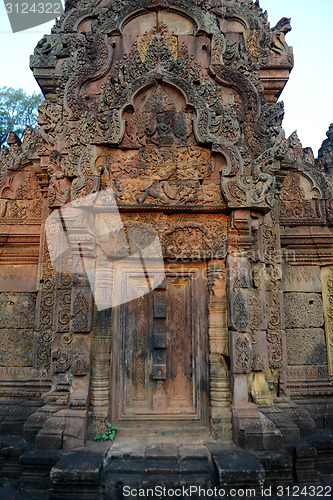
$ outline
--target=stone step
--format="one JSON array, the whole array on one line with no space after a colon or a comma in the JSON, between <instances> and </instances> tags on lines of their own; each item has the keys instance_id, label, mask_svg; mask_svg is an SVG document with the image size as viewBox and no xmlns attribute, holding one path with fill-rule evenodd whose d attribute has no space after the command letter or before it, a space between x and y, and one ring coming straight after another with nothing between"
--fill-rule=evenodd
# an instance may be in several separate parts
<instances>
[{"instance_id":1,"label":"stone step","mask_svg":"<svg viewBox=\"0 0 333 500\"><path fill-rule=\"evenodd\" d=\"M209 443L207 446L210 452L216 468L219 485L226 488L231 487L240 487L243 485L259 487L265 481L265 470L254 453L240 449L233 445L225 445L218 443Z\"/></svg>"},{"instance_id":2,"label":"stone step","mask_svg":"<svg viewBox=\"0 0 333 500\"><path fill-rule=\"evenodd\" d=\"M23 433L24 425L30 416L40 409L41 403L39 405L35 402L25 402L18 407L13 409L1 423L0 426L0 434L5 435L22 435Z\"/></svg>"},{"instance_id":3,"label":"stone step","mask_svg":"<svg viewBox=\"0 0 333 500\"><path fill-rule=\"evenodd\" d=\"M186 492L190 486L197 488L220 488L225 492L223 498L239 500L237 496L231 494L232 490L251 490L251 498L262 500L261 490L262 486L276 490L277 485L288 485L333 484L332 468L333 440L332 435L326 432L299 443L294 449L250 452L237 447L233 443L224 444L214 441L198 444L168 442L149 442L145 439L118 439L114 442L88 442L85 447L74 450L49 451L35 450L18 436L7 436L0 440L0 447L4 459L0 485L0 500L23 500L31 498L53 500L121 500L125 498L123 487L131 488L135 490L159 487L172 488L184 488ZM203 497L194 492L190 498L196 500Z\"/></svg>"},{"instance_id":4,"label":"stone step","mask_svg":"<svg viewBox=\"0 0 333 500\"><path fill-rule=\"evenodd\" d=\"M29 445L19 436L4 436L0 438L0 448L2 459L2 467L0 471L0 478L7 480L18 480L24 470L20 462L20 458L23 453L28 449Z\"/></svg>"},{"instance_id":5,"label":"stone step","mask_svg":"<svg viewBox=\"0 0 333 500\"><path fill-rule=\"evenodd\" d=\"M20 489L47 491L52 488L52 482L50 476L50 472L53 466L56 464L60 457L59 452L51 451L47 451L31 450L29 449L23 453L20 458L20 463L23 469L22 475L20 477L18 482Z\"/></svg>"},{"instance_id":6,"label":"stone step","mask_svg":"<svg viewBox=\"0 0 333 500\"><path fill-rule=\"evenodd\" d=\"M265 471L265 482L269 484L275 481L282 483L280 484L288 483L292 482L293 478L293 463L292 456L286 452L282 451L274 451L270 452L264 451L262 452L255 452L259 462L263 467Z\"/></svg>"},{"instance_id":7,"label":"stone step","mask_svg":"<svg viewBox=\"0 0 333 500\"><path fill-rule=\"evenodd\" d=\"M132 443L120 440L112 446L104 463L101 475L101 483L104 489L104 500L113 500L122 498L122 491L124 487L136 490L143 488L153 489L157 487L172 488L179 488L197 484L207 487L216 483L214 465L207 447L203 444L186 444L178 445L174 443L153 443L147 444L147 440L137 440Z\"/></svg>"},{"instance_id":8,"label":"stone step","mask_svg":"<svg viewBox=\"0 0 333 500\"><path fill-rule=\"evenodd\" d=\"M290 416L283 411L273 407L274 408L262 408L261 411L263 413L272 421L281 434L282 438L279 444L283 446L293 445L300 441L300 430L299 428L290 417Z\"/></svg>"},{"instance_id":9,"label":"stone step","mask_svg":"<svg viewBox=\"0 0 333 500\"><path fill-rule=\"evenodd\" d=\"M111 443L93 443L88 444L83 448L61 452L60 460L51 468L50 476L53 486L50 500L83 500L95 500L99 498L100 482L100 471L107 452Z\"/></svg>"},{"instance_id":10,"label":"stone step","mask_svg":"<svg viewBox=\"0 0 333 500\"><path fill-rule=\"evenodd\" d=\"M303 442L295 446L294 451L294 462L295 476L296 480L300 483L313 483L318 482L318 472L315 465L316 461L317 453L315 448L312 444L307 442Z\"/></svg>"},{"instance_id":11,"label":"stone step","mask_svg":"<svg viewBox=\"0 0 333 500\"><path fill-rule=\"evenodd\" d=\"M276 408L282 410L294 423L299 428L300 432L300 437L307 438L312 435L316 433L316 426L314 421L311 417L308 411L295 404L294 405L288 404L275 404Z\"/></svg>"},{"instance_id":12,"label":"stone step","mask_svg":"<svg viewBox=\"0 0 333 500\"><path fill-rule=\"evenodd\" d=\"M316 466L320 473L325 474L332 474L333 464L333 432L323 431L316 434L311 440L311 442L314 447L316 451Z\"/></svg>"}]
</instances>

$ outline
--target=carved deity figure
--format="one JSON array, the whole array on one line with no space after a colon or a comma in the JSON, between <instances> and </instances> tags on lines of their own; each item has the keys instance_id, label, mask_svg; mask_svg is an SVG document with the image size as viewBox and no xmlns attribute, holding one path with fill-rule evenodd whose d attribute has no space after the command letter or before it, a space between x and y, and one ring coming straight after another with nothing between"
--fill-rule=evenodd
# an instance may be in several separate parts
<instances>
[{"instance_id":1,"label":"carved deity figure","mask_svg":"<svg viewBox=\"0 0 333 500\"><path fill-rule=\"evenodd\" d=\"M157 145L158 147L163 146L168 146L172 145L174 141L174 137L171 128L172 122L171 117L169 113L157 113L156 118L156 126L151 129L147 126L145 131L147 136L148 136L147 143L152 143Z\"/></svg>"},{"instance_id":2,"label":"carved deity figure","mask_svg":"<svg viewBox=\"0 0 333 500\"><path fill-rule=\"evenodd\" d=\"M253 203L263 203L267 202L269 205L269 199L267 198L270 192L274 185L274 178L272 175L262 172L261 171L254 180L254 184L252 198Z\"/></svg>"},{"instance_id":3,"label":"carved deity figure","mask_svg":"<svg viewBox=\"0 0 333 500\"><path fill-rule=\"evenodd\" d=\"M57 130L57 125L60 123L61 115L58 107L46 100L39 106L38 111L37 122L39 126L38 132L47 145L54 147L55 141L54 137Z\"/></svg>"},{"instance_id":4,"label":"carved deity figure","mask_svg":"<svg viewBox=\"0 0 333 500\"><path fill-rule=\"evenodd\" d=\"M138 145L140 145L138 138L138 132L134 113L128 113L124 115L125 129L125 133L124 144L128 147L138 147Z\"/></svg>"},{"instance_id":5,"label":"carved deity figure","mask_svg":"<svg viewBox=\"0 0 333 500\"><path fill-rule=\"evenodd\" d=\"M202 187L202 191L199 203L210 204L218 203L221 202L220 192L218 186L213 183L209 183L211 184L203 185Z\"/></svg>"},{"instance_id":6,"label":"carved deity figure","mask_svg":"<svg viewBox=\"0 0 333 500\"><path fill-rule=\"evenodd\" d=\"M156 181L150 181L148 185L143 189L144 193L141 198L137 196L137 201L139 204L143 204L149 196L162 203L169 204L169 203L180 204L195 203L198 199L198 190L199 186L198 183L185 183L187 182L176 183L154 180Z\"/></svg>"},{"instance_id":7,"label":"carved deity figure","mask_svg":"<svg viewBox=\"0 0 333 500\"><path fill-rule=\"evenodd\" d=\"M143 190L144 192L140 199L139 195L137 198L137 202L140 204L143 204L149 196L163 203L169 203L169 201L167 197L163 194L159 192L159 181L157 180L153 180L148 183L148 184Z\"/></svg>"},{"instance_id":8,"label":"carved deity figure","mask_svg":"<svg viewBox=\"0 0 333 500\"><path fill-rule=\"evenodd\" d=\"M9 152L7 165L7 169L15 171L19 170L21 165L20 156L20 150L22 143L19 137L14 132L10 132L7 141L7 143L9 147Z\"/></svg>"},{"instance_id":9,"label":"carved deity figure","mask_svg":"<svg viewBox=\"0 0 333 500\"><path fill-rule=\"evenodd\" d=\"M63 157L58 151L54 150L50 152L50 157L49 164L47 170L48 174L50 178L49 185L49 208L58 208L66 204L69 200L70 190L71 184L69 180L64 173L62 164L63 162Z\"/></svg>"}]
</instances>

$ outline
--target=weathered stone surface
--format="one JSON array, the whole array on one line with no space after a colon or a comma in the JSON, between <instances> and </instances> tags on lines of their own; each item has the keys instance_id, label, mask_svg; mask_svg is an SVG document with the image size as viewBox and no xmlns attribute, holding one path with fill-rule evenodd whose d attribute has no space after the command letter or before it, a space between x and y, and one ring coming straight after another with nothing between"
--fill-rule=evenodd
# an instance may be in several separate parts
<instances>
[{"instance_id":1,"label":"weathered stone surface","mask_svg":"<svg viewBox=\"0 0 333 500\"><path fill-rule=\"evenodd\" d=\"M292 482L293 476L293 462L291 457L287 452L280 451L268 452L256 452L256 455L259 461L265 470L265 481L270 482L276 480L280 484L286 481Z\"/></svg>"},{"instance_id":2,"label":"weathered stone surface","mask_svg":"<svg viewBox=\"0 0 333 500\"><path fill-rule=\"evenodd\" d=\"M320 149L318 153L318 163L321 168L325 169L326 172L332 175L333 169L333 157L332 153L333 149L333 124L330 124L329 128L326 134L328 138L324 140Z\"/></svg>"},{"instance_id":3,"label":"weathered stone surface","mask_svg":"<svg viewBox=\"0 0 333 500\"><path fill-rule=\"evenodd\" d=\"M8 435L19 435L23 434L23 427L29 416L36 412L41 405L36 403L30 402L26 402L13 409L0 425L0 434Z\"/></svg>"},{"instance_id":4,"label":"weathered stone surface","mask_svg":"<svg viewBox=\"0 0 333 500\"><path fill-rule=\"evenodd\" d=\"M315 423L308 411L304 408L301 407L294 404L287 405L283 403L277 405L279 409L280 409L288 415L291 419L298 427L300 431L301 437L310 436L314 434L316 429Z\"/></svg>"},{"instance_id":5,"label":"weathered stone surface","mask_svg":"<svg viewBox=\"0 0 333 500\"><path fill-rule=\"evenodd\" d=\"M218 471L219 483L221 486L226 484L229 486L235 484L255 484L259 481L263 480L265 476L264 470L254 454L246 451L240 453L238 449L217 444L207 443L207 446L212 455L214 461Z\"/></svg>"},{"instance_id":6,"label":"weathered stone surface","mask_svg":"<svg viewBox=\"0 0 333 500\"><path fill-rule=\"evenodd\" d=\"M320 266L301 266L285 265L283 269L283 278L284 276L282 287L285 292L314 292L321 293L322 287L320 272Z\"/></svg>"},{"instance_id":7,"label":"weathered stone surface","mask_svg":"<svg viewBox=\"0 0 333 500\"><path fill-rule=\"evenodd\" d=\"M32 294L7 292L9 293L0 293L0 308L1 312L0 321L0 328L7 328L5 329L14 328L32 328L34 319L35 309L35 303L36 297Z\"/></svg>"},{"instance_id":8,"label":"weathered stone surface","mask_svg":"<svg viewBox=\"0 0 333 500\"><path fill-rule=\"evenodd\" d=\"M210 454L206 446L201 444L186 444L178 446L179 458L180 461L195 460L209 460L210 456Z\"/></svg>"},{"instance_id":9,"label":"weathered stone surface","mask_svg":"<svg viewBox=\"0 0 333 500\"><path fill-rule=\"evenodd\" d=\"M333 321L332 317L333 307L333 270L332 266L326 266L321 268L321 274L323 285L323 302L325 322L325 329L327 350L328 364L328 370L330 375L333 376Z\"/></svg>"},{"instance_id":10,"label":"weathered stone surface","mask_svg":"<svg viewBox=\"0 0 333 500\"><path fill-rule=\"evenodd\" d=\"M291 365L324 364L327 360L326 343L324 330L319 328L300 328L298 329L286 329L287 354L288 362Z\"/></svg>"},{"instance_id":11,"label":"weathered stone surface","mask_svg":"<svg viewBox=\"0 0 333 500\"><path fill-rule=\"evenodd\" d=\"M4 329L0 330L0 366L9 367L28 367L32 366L33 331L24 329L23 328L17 329L12 328L10 329Z\"/></svg>"},{"instance_id":12,"label":"weathered stone surface","mask_svg":"<svg viewBox=\"0 0 333 500\"><path fill-rule=\"evenodd\" d=\"M178 460L178 448L176 444L172 443L163 443L158 445L153 444L148 446L146 450L145 457L151 460L155 459L170 460Z\"/></svg>"},{"instance_id":13,"label":"weathered stone surface","mask_svg":"<svg viewBox=\"0 0 333 500\"><path fill-rule=\"evenodd\" d=\"M20 458L20 463L23 468L23 472L19 480L19 485L22 490L49 490L52 486L52 482L50 478L50 473L51 469L59 459L59 455L57 452L49 451L38 451L29 449L23 453Z\"/></svg>"},{"instance_id":14,"label":"weathered stone surface","mask_svg":"<svg viewBox=\"0 0 333 500\"><path fill-rule=\"evenodd\" d=\"M0 473L1 480L2 479L16 480L21 474L23 470L20 460L21 455L25 452L28 446L21 437L16 436L14 437L11 436L8 440L5 436L4 442L0 443L1 453L4 459L4 463Z\"/></svg>"},{"instance_id":15,"label":"weathered stone surface","mask_svg":"<svg viewBox=\"0 0 333 500\"><path fill-rule=\"evenodd\" d=\"M99 473L104 457L103 451L100 453L93 452L82 454L82 450L81 452L72 452L62 457L52 469L50 476L52 481L58 483L70 483L75 482L98 483Z\"/></svg>"},{"instance_id":16,"label":"weathered stone surface","mask_svg":"<svg viewBox=\"0 0 333 500\"><path fill-rule=\"evenodd\" d=\"M310 328L312 327L319 328L323 326L324 322L323 308L322 301L320 294L310 293L301 293L291 292L284 294L285 318L285 324L287 329L298 328Z\"/></svg>"},{"instance_id":17,"label":"weathered stone surface","mask_svg":"<svg viewBox=\"0 0 333 500\"><path fill-rule=\"evenodd\" d=\"M295 469L297 481L300 483L314 483L318 481L318 471L316 470L315 463L317 453L315 447L308 444L301 445L297 445L295 448Z\"/></svg>"},{"instance_id":18,"label":"weathered stone surface","mask_svg":"<svg viewBox=\"0 0 333 500\"><path fill-rule=\"evenodd\" d=\"M18 265L13 264L9 268L7 267L3 272L0 267L0 290L6 292L16 292L18 289L22 292L37 292L37 273L38 269L37 265Z\"/></svg>"},{"instance_id":19,"label":"weathered stone surface","mask_svg":"<svg viewBox=\"0 0 333 500\"><path fill-rule=\"evenodd\" d=\"M294 445L300 441L300 431L296 424L292 420L286 413L273 407L261 409L265 415L273 422L276 427L281 433L283 442L286 446L290 445Z\"/></svg>"}]
</instances>

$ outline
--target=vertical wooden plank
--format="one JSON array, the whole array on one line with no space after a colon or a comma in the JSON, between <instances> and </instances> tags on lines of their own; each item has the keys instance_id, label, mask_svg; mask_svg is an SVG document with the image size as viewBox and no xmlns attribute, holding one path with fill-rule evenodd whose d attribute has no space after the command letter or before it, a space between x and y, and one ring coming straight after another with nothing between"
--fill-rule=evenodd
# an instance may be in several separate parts
<instances>
[{"instance_id":1,"label":"vertical wooden plank","mask_svg":"<svg viewBox=\"0 0 333 500\"><path fill-rule=\"evenodd\" d=\"M209 406L208 389L208 382L209 378L208 367L208 321L207 286L206 263L200 263L192 279L192 308L193 336L194 340L193 349L193 369L196 374L195 385L194 389L195 393L195 407L204 424L208 424L208 410Z\"/></svg>"},{"instance_id":2,"label":"vertical wooden plank","mask_svg":"<svg viewBox=\"0 0 333 500\"><path fill-rule=\"evenodd\" d=\"M168 359L169 375L167 382L168 398L168 406L176 412L184 412L193 411L193 390L194 376L192 364L192 341L191 300L191 280L190 276L167 279L168 305L167 327L168 337L167 341L168 345L167 354Z\"/></svg>"},{"instance_id":3,"label":"vertical wooden plank","mask_svg":"<svg viewBox=\"0 0 333 500\"><path fill-rule=\"evenodd\" d=\"M152 350L151 339L153 328L153 314L152 293L149 293L138 297L138 298L125 304L124 311L125 316L124 345L125 357L124 361L125 379L124 389L125 395L125 414L128 413L134 414L141 411L146 412L151 410L152 400L152 380L151 376L152 366ZM139 278L129 277L131 289L142 292L145 285L145 278Z\"/></svg>"}]
</instances>

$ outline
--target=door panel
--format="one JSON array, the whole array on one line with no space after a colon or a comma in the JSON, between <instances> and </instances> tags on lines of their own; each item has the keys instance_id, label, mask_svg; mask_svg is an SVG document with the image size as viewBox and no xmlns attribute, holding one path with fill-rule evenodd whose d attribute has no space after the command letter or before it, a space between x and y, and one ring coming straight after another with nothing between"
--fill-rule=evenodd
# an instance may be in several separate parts
<instances>
[{"instance_id":1,"label":"door panel","mask_svg":"<svg viewBox=\"0 0 333 500\"><path fill-rule=\"evenodd\" d=\"M140 420L193 420L202 422L206 421L207 393L207 284L204 274L205 264L196 264L166 267L166 277L163 283L149 293L124 304L113 311L114 361L112 396L113 421ZM147 284L145 278L136 276L134 269L122 270L123 280L123 289L134 290L133 296L138 296L137 292L146 290Z\"/></svg>"},{"instance_id":2,"label":"door panel","mask_svg":"<svg viewBox=\"0 0 333 500\"><path fill-rule=\"evenodd\" d=\"M167 399L168 407L176 411L191 412L195 407L194 392L195 376L192 356L193 346L191 307L191 277L167 278L167 315L166 322L168 335L167 344L168 373L167 386Z\"/></svg>"},{"instance_id":3,"label":"door panel","mask_svg":"<svg viewBox=\"0 0 333 500\"><path fill-rule=\"evenodd\" d=\"M149 333L153 327L153 319L150 312L152 305L152 294L149 293L127 303L123 310L124 318L123 345L124 365L125 371L124 376L125 392L124 390L126 412L128 415L149 411L152 404L152 389L150 375L152 368L151 349L151 345ZM135 278L129 277L130 289L136 289L138 293L144 293L145 278Z\"/></svg>"}]
</instances>

